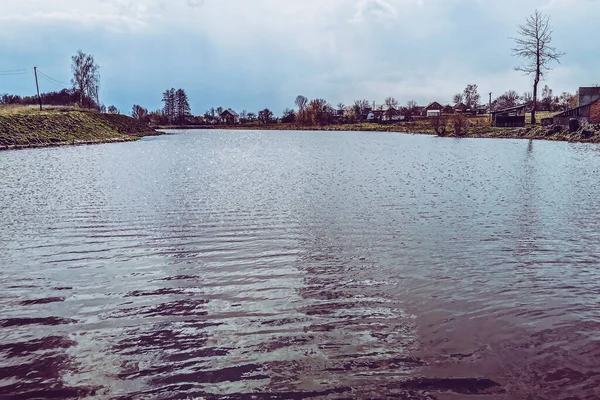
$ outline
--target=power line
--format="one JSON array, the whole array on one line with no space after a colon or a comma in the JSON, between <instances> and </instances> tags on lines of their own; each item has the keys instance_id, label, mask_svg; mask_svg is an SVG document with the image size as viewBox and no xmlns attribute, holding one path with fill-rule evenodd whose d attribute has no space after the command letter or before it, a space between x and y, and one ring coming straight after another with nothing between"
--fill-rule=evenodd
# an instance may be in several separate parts
<instances>
[{"instance_id":1,"label":"power line","mask_svg":"<svg viewBox=\"0 0 600 400\"><path fill-rule=\"evenodd\" d=\"M6 73L10 73L25 72L28 70L26 69L19 69L17 70L10 70L0 71L0 74Z\"/></svg>"},{"instance_id":2,"label":"power line","mask_svg":"<svg viewBox=\"0 0 600 400\"><path fill-rule=\"evenodd\" d=\"M24 72L16 72L0 73L0 76L9 76L22 75L26 75L31 73L26 71Z\"/></svg>"},{"instance_id":3,"label":"power line","mask_svg":"<svg viewBox=\"0 0 600 400\"><path fill-rule=\"evenodd\" d=\"M61 84L56 83L42 75L38 69L39 76L47 82L52 84L56 86L61 88L68 89L68 88Z\"/></svg>"},{"instance_id":4,"label":"power line","mask_svg":"<svg viewBox=\"0 0 600 400\"><path fill-rule=\"evenodd\" d=\"M41 71L38 68L38 73L43 76L56 83L62 85L69 85L69 83L66 83L53 78L45 74Z\"/></svg>"}]
</instances>

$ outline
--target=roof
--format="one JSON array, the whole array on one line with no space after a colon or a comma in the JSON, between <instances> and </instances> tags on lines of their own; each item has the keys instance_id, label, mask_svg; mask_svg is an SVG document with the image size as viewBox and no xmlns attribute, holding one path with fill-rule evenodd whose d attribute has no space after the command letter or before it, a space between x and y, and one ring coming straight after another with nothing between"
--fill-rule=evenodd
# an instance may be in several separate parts
<instances>
[{"instance_id":1,"label":"roof","mask_svg":"<svg viewBox=\"0 0 600 400\"><path fill-rule=\"evenodd\" d=\"M239 114L235 112L235 111L230 108L221 113L221 117L222 116L227 113L234 117L239 117Z\"/></svg>"},{"instance_id":2,"label":"roof","mask_svg":"<svg viewBox=\"0 0 600 400\"><path fill-rule=\"evenodd\" d=\"M463 103L459 103L454 106L454 109L459 109L459 108L463 109L467 109L468 107Z\"/></svg>"},{"instance_id":3,"label":"roof","mask_svg":"<svg viewBox=\"0 0 600 400\"><path fill-rule=\"evenodd\" d=\"M428 110L431 108L436 107L437 109L441 109L444 107L441 104L435 101L429 104L429 105L424 108Z\"/></svg>"},{"instance_id":4,"label":"roof","mask_svg":"<svg viewBox=\"0 0 600 400\"><path fill-rule=\"evenodd\" d=\"M506 112L515 111L526 108L527 106L527 104L523 104L521 105L520 105L504 109L491 111L492 114L502 113Z\"/></svg>"}]
</instances>

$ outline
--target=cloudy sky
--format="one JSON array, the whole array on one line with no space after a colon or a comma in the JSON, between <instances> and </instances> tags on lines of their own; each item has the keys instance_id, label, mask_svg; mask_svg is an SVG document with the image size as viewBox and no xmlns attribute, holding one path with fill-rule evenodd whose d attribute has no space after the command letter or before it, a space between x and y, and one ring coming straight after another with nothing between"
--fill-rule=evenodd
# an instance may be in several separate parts
<instances>
[{"instance_id":1,"label":"cloudy sky","mask_svg":"<svg viewBox=\"0 0 600 400\"><path fill-rule=\"evenodd\" d=\"M84 0L0 0L0 71L37 67L58 82L70 82L70 57L79 49L94 55L101 69L101 102L127 112L135 102L153 110L161 107L161 92L170 87L183 88L189 93L193 114L201 114L212 105L252 111L268 106L278 114L286 107L292 107L295 96L322 97L334 104L361 99L380 102L387 96L395 96L402 104L412 99L422 104L434 101L449 103L453 93L460 91L469 83L478 84L483 98L491 91L496 95L510 89L522 92L530 89L530 79L513 70L519 61L511 57L511 36L515 35L517 25L537 8L551 17L554 28L554 45L567 54L548 76L545 82L557 93L600 82L600 42L596 39L600 0ZM36 86L32 75L0 75L0 93L33 94ZM42 91L60 89L43 78L40 82Z\"/></svg>"}]
</instances>

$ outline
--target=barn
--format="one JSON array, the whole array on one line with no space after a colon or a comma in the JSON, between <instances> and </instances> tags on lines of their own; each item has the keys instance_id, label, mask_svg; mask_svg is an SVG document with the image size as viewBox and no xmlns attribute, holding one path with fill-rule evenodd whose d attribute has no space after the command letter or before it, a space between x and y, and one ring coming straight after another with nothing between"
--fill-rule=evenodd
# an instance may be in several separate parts
<instances>
[{"instance_id":1,"label":"barn","mask_svg":"<svg viewBox=\"0 0 600 400\"><path fill-rule=\"evenodd\" d=\"M491 112L492 118L492 126L497 127L521 127L525 126L525 113L526 105L520 105L518 106L500 110L493 111Z\"/></svg>"}]
</instances>

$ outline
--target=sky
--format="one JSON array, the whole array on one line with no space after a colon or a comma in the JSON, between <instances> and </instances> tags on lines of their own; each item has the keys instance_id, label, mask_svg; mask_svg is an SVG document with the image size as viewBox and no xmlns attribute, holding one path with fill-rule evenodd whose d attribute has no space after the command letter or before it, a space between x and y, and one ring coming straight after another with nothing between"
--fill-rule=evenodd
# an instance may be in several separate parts
<instances>
[{"instance_id":1,"label":"sky","mask_svg":"<svg viewBox=\"0 0 600 400\"><path fill-rule=\"evenodd\" d=\"M395 97L402 105L413 99L424 106L434 100L447 105L468 84L477 84L483 100L487 100L489 91L495 97L508 90L531 91L532 79L513 69L521 62L511 56L512 36L516 35L518 25L537 9L550 17L553 28L553 45L566 54L543 81L558 94L600 82L600 41L596 40L600 0L136 0L0 0L0 93L35 94L34 66L55 81L40 77L41 91L60 90L61 82L67 87L71 77L71 56L79 49L94 56L101 70L100 102L106 105L114 105L126 114L135 103L154 111L162 107L162 92L171 87L184 89L188 93L193 114L202 115L210 106L255 112L266 107L279 114L286 108L294 108L294 99L301 94L309 98L324 98L334 105L364 99L381 104L386 97ZM23 75L2 75L1 71L20 70L32 71Z\"/></svg>"}]
</instances>

